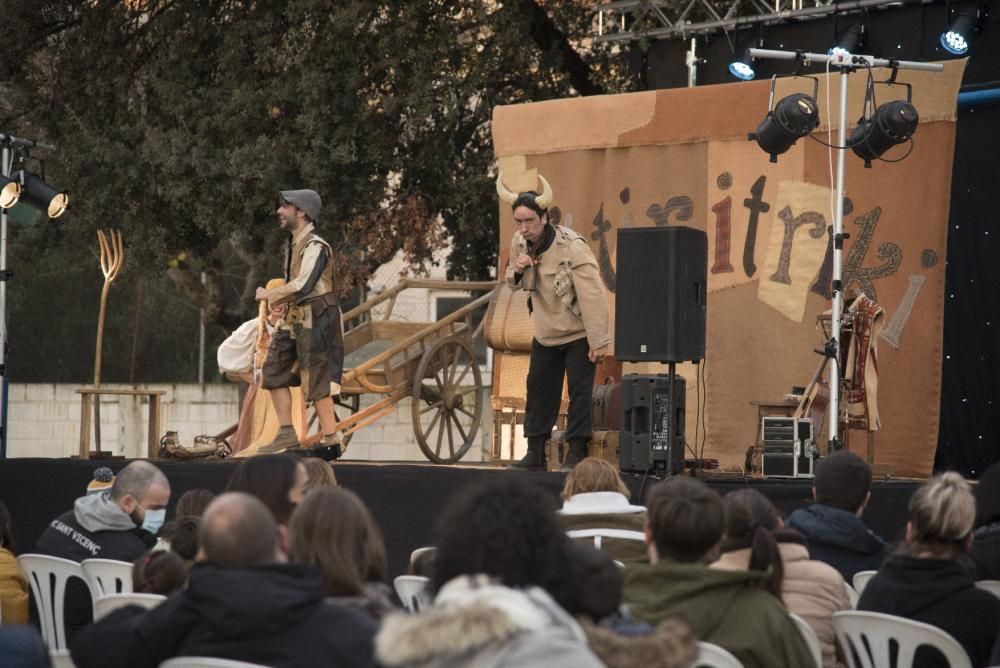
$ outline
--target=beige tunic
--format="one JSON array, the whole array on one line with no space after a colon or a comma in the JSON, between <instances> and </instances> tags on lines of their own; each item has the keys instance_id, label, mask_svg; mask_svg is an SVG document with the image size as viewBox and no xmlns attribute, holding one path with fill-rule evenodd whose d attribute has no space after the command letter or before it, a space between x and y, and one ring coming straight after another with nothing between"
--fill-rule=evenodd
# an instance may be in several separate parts
<instances>
[{"instance_id":1,"label":"beige tunic","mask_svg":"<svg viewBox=\"0 0 1000 668\"><path fill-rule=\"evenodd\" d=\"M534 268L536 275L536 288L531 294L535 339L544 346L561 345L586 336L591 349L600 349L610 344L607 302L595 257L583 237L570 229L554 224L556 233L552 244L540 257ZM516 232L511 245L511 258L515 259L526 251L527 244L520 232ZM512 261L507 267L506 279L515 288L518 281Z\"/></svg>"}]
</instances>

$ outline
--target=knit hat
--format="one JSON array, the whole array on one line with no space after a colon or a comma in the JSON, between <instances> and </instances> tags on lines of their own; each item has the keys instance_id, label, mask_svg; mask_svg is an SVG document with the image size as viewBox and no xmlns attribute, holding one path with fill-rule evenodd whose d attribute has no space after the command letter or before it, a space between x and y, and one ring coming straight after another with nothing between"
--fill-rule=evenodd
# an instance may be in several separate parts
<instances>
[{"instance_id":1,"label":"knit hat","mask_svg":"<svg viewBox=\"0 0 1000 668\"><path fill-rule=\"evenodd\" d=\"M299 190L292 190L280 191L280 196L283 201L293 205L305 212L313 223L318 222L322 204L319 194L313 190L307 189L301 189Z\"/></svg>"},{"instance_id":2,"label":"knit hat","mask_svg":"<svg viewBox=\"0 0 1000 668\"><path fill-rule=\"evenodd\" d=\"M93 480L91 480L87 487L87 494L94 494L102 492L109 489L112 485L115 478L113 471L107 467L99 467L94 472Z\"/></svg>"}]
</instances>

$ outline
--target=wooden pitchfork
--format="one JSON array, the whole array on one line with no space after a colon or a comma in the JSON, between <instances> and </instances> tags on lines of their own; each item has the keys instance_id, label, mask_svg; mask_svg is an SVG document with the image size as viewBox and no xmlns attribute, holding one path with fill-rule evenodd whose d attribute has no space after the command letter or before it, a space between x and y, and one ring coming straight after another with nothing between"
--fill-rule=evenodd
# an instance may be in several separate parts
<instances>
[{"instance_id":1,"label":"wooden pitchfork","mask_svg":"<svg viewBox=\"0 0 1000 668\"><path fill-rule=\"evenodd\" d=\"M102 361L102 348L107 299L111 285L117 278L123 263L124 251L121 233L117 230L110 230L110 237L98 228L97 233L100 250L100 259L101 267L104 277L104 283L101 295L96 342L94 377L94 388L100 387ZM94 418L95 446L98 453L101 449L100 394L96 394L94 408Z\"/></svg>"}]
</instances>

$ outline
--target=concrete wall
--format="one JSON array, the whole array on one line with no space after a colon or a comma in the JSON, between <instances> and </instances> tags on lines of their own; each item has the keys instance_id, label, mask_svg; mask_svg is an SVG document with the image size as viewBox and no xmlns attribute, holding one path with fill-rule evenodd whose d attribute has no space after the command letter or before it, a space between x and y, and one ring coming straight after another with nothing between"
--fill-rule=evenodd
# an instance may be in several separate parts
<instances>
[{"instance_id":1,"label":"concrete wall","mask_svg":"<svg viewBox=\"0 0 1000 668\"><path fill-rule=\"evenodd\" d=\"M78 453L81 408L80 395L75 393L76 385L39 384L11 384L8 406L7 457L69 457ZM177 431L182 443L189 445L197 434L217 434L238 420L238 390L235 384L179 384L175 385L149 385L142 388L165 390L162 412L161 434L168 430ZM406 398L398 406L397 410L356 433L346 454L346 458L381 461L427 461L416 442L411 422L410 398ZM145 457L148 406L143 398L106 396L101 400L102 449L130 458ZM489 384L484 390L484 410L477 444L472 447L463 460L468 463L489 460L491 437L491 415L489 409ZM374 395L362 395L362 407L382 398Z\"/></svg>"}]
</instances>

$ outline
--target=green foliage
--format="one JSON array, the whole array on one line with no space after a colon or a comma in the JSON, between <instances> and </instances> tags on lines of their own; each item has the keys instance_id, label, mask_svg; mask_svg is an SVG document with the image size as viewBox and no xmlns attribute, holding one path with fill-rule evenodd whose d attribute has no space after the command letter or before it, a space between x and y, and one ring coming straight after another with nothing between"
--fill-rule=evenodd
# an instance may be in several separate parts
<instances>
[{"instance_id":1,"label":"green foliage","mask_svg":"<svg viewBox=\"0 0 1000 668\"><path fill-rule=\"evenodd\" d=\"M274 214L279 188L313 187L324 197L321 232L336 246L344 293L364 281L370 269L404 247L411 263L426 261L440 240L434 229L440 219L454 243L448 274L457 278L487 278L496 262L497 228L490 118L495 105L622 90L626 84L610 52L582 47L591 30L589 4L573 0L487 2L467 0L0 0L7 56L0 64L0 130L57 144L59 151L47 160L47 179L71 194L71 209L62 220L19 227L13 260L39 270L38 281L26 274L10 285L13 303L46 301L54 311L96 308L101 276L97 269L95 228L121 228L126 246L125 270L110 299L124 301L140 280L164 288L167 268L186 311L204 306L207 320L229 328L253 314L252 288L279 270L282 239ZM162 313L143 313L152 331L170 331L172 304L165 300ZM81 338L82 319L74 318L51 331L62 343ZM125 313L109 314L108 337L133 330ZM168 356L162 361L164 381L183 363ZM63 288L70 283L89 296L68 294ZM104 370L107 381L122 380L119 373ZM193 278L206 270L209 288ZM12 336L20 329L11 306ZM188 355L189 346L177 343L177 355ZM197 341L189 330L178 337Z\"/></svg>"}]
</instances>

